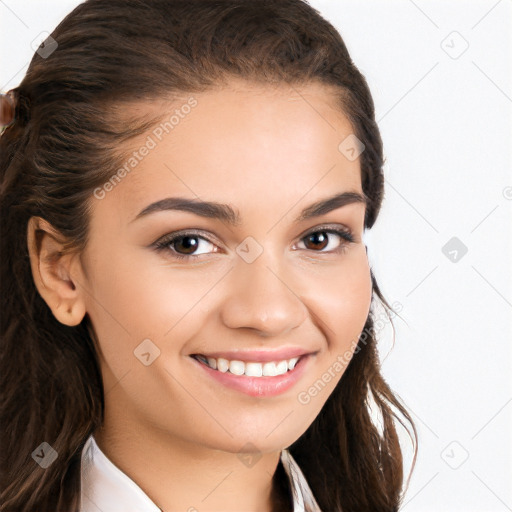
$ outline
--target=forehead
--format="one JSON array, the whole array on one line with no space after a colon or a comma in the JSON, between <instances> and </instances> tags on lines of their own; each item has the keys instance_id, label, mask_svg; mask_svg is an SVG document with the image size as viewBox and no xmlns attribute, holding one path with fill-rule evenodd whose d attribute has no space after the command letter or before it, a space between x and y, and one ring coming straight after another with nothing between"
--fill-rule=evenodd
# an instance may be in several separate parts
<instances>
[{"instance_id":1,"label":"forehead","mask_svg":"<svg viewBox=\"0 0 512 512\"><path fill-rule=\"evenodd\" d=\"M135 106L133 112L165 112L162 123L130 142L130 150L140 153L142 146L152 147L142 158L138 156L136 164L108 196L118 207L127 211L131 219L148 203L173 195L232 203L241 211L240 205L268 205L275 203L279 206L296 203L299 197L309 193L311 201L334 191L361 190L359 159L350 160L339 150L340 143L354 132L353 127L337 103L339 93L333 88L316 83L300 86L283 84L271 85L233 81L228 86L197 94L183 95L171 102L140 103Z\"/></svg>"}]
</instances>

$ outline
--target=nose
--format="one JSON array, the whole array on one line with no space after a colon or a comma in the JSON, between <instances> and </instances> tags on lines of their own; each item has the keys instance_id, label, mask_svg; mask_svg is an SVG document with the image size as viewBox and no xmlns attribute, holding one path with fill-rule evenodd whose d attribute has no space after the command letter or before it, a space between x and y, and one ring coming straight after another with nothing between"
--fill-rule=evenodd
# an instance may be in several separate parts
<instances>
[{"instance_id":1,"label":"nose","mask_svg":"<svg viewBox=\"0 0 512 512\"><path fill-rule=\"evenodd\" d=\"M283 271L277 271L269 266L270 262L263 253L258 259L249 264L240 259L230 274L229 291L221 309L221 319L226 326L232 329L246 328L257 331L260 336L283 336L291 330L301 325L307 317L307 308L295 291L292 284L287 281Z\"/></svg>"}]
</instances>

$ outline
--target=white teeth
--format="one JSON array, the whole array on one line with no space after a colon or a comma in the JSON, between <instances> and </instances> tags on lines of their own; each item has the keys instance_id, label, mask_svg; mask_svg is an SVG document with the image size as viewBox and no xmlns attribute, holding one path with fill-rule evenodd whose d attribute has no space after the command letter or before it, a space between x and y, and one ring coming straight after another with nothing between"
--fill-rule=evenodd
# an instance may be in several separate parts
<instances>
[{"instance_id":1,"label":"white teeth","mask_svg":"<svg viewBox=\"0 0 512 512\"><path fill-rule=\"evenodd\" d=\"M244 374L245 368L245 364L241 361L234 360L229 362L229 371L234 374L236 375L240 375Z\"/></svg>"},{"instance_id":2,"label":"white teeth","mask_svg":"<svg viewBox=\"0 0 512 512\"><path fill-rule=\"evenodd\" d=\"M288 361L288 369L291 370L294 368L299 358L300 357L296 357L289 360Z\"/></svg>"},{"instance_id":3,"label":"white teeth","mask_svg":"<svg viewBox=\"0 0 512 512\"><path fill-rule=\"evenodd\" d=\"M295 357L288 360L276 361L263 363L255 362L245 362L238 360L229 361L223 358L215 358L198 355L197 359L213 369L225 373L229 370L230 373L237 375L245 375L250 377L273 376L282 375L294 369L299 357Z\"/></svg>"},{"instance_id":4,"label":"white teeth","mask_svg":"<svg viewBox=\"0 0 512 512\"><path fill-rule=\"evenodd\" d=\"M287 372L288 370L288 364L286 360L279 362L276 367L277 375L281 375Z\"/></svg>"},{"instance_id":5,"label":"white teeth","mask_svg":"<svg viewBox=\"0 0 512 512\"><path fill-rule=\"evenodd\" d=\"M227 371L229 368L229 361L225 359L221 358L217 359L217 370L223 373L227 372Z\"/></svg>"},{"instance_id":6,"label":"white teeth","mask_svg":"<svg viewBox=\"0 0 512 512\"><path fill-rule=\"evenodd\" d=\"M246 376L257 377L261 377L263 374L262 365L259 363L254 363L248 362L250 363L245 363L245 374Z\"/></svg>"},{"instance_id":7,"label":"white teeth","mask_svg":"<svg viewBox=\"0 0 512 512\"><path fill-rule=\"evenodd\" d=\"M262 370L262 374L265 376L276 376L277 374L276 363L272 362L269 362L264 364Z\"/></svg>"}]
</instances>

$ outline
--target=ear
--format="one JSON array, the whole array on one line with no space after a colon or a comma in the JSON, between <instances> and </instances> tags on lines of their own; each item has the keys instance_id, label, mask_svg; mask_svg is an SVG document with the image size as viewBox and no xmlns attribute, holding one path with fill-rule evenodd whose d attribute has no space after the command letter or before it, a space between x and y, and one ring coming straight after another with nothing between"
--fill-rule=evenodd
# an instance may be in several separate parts
<instances>
[{"instance_id":1,"label":"ear","mask_svg":"<svg viewBox=\"0 0 512 512\"><path fill-rule=\"evenodd\" d=\"M86 312L85 303L77 278L82 276L79 257L77 253L71 254L62 253L64 247L63 236L46 221L40 217L31 217L27 225L27 242L32 273L37 290L50 309L57 320L63 324L70 326L78 325L82 320Z\"/></svg>"}]
</instances>

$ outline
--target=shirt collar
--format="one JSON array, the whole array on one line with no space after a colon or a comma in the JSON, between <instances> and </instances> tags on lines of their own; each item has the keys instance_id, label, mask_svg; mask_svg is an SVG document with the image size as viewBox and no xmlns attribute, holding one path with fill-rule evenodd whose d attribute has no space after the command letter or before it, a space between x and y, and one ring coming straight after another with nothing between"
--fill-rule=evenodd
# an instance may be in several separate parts
<instances>
[{"instance_id":1,"label":"shirt collar","mask_svg":"<svg viewBox=\"0 0 512 512\"><path fill-rule=\"evenodd\" d=\"M109 460L99 447L91 434L87 440L82 451L81 466L81 505L80 512L162 512L136 483ZM289 451L285 449L281 451L281 460L291 485L293 497L293 512L320 512L321 511L301 470Z\"/></svg>"}]
</instances>

